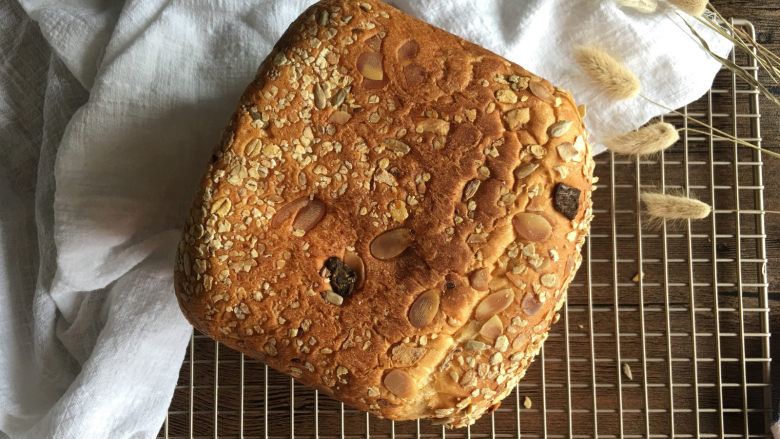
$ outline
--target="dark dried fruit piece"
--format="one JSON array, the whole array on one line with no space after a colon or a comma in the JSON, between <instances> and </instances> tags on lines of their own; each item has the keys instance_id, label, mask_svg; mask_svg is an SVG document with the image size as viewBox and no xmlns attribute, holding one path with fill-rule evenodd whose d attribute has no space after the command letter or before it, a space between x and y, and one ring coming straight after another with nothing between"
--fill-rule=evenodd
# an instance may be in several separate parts
<instances>
[{"instance_id":1,"label":"dark dried fruit piece","mask_svg":"<svg viewBox=\"0 0 780 439\"><path fill-rule=\"evenodd\" d=\"M569 186L563 183L559 183L554 187L553 201L553 205L556 210L570 220L573 220L577 215L579 208L579 200L581 192L579 189Z\"/></svg>"},{"instance_id":2,"label":"dark dried fruit piece","mask_svg":"<svg viewBox=\"0 0 780 439\"><path fill-rule=\"evenodd\" d=\"M357 280L357 274L352 268L345 264L337 257L330 257L325 262L324 266L329 272L330 285L335 293L343 297L351 295L354 290Z\"/></svg>"}]
</instances>

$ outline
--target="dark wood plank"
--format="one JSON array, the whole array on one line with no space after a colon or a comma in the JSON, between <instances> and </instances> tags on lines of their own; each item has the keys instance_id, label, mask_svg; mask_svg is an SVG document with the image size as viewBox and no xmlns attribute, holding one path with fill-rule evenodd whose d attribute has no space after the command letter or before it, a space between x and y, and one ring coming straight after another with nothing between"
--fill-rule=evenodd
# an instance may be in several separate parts
<instances>
[{"instance_id":1,"label":"dark wood plank","mask_svg":"<svg viewBox=\"0 0 780 439\"><path fill-rule=\"evenodd\" d=\"M780 53L780 4L772 0L753 1L749 0L715 0L711 3L725 16L748 18L754 25L757 31L757 41L776 53ZM767 214L766 221L767 236L766 243L768 259L768 272L770 299L770 305L774 310L770 315L770 327L776 331L780 326L780 214ZM765 147L780 153L780 109L763 98L762 103L762 135ZM765 198L767 210L780 211L780 185L776 182L780 173L780 159L766 158L764 167L765 181ZM773 402L775 407L780 406L780 366L776 364L771 373L774 390ZM780 337L775 336L771 343L771 356L776 359L780 357ZM776 96L780 96L780 87L774 86L769 88Z\"/></svg>"}]
</instances>

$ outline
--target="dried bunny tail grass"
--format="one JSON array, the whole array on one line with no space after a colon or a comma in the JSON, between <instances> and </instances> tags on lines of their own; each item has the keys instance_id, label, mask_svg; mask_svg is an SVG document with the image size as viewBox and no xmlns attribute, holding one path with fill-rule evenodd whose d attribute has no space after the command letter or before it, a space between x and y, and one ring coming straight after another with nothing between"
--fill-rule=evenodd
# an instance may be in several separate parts
<instances>
[{"instance_id":1,"label":"dried bunny tail grass","mask_svg":"<svg viewBox=\"0 0 780 439\"><path fill-rule=\"evenodd\" d=\"M705 218L710 215L711 211L710 206L698 200L686 197L660 193L643 193L640 198L644 202L648 214L652 222L660 224L666 221L679 221L701 219Z\"/></svg>"},{"instance_id":2,"label":"dried bunny tail grass","mask_svg":"<svg viewBox=\"0 0 780 439\"><path fill-rule=\"evenodd\" d=\"M679 9L685 12L690 15L697 17L701 16L707 8L709 2L706 0L669 0L669 2Z\"/></svg>"},{"instance_id":3,"label":"dried bunny tail grass","mask_svg":"<svg viewBox=\"0 0 780 439\"><path fill-rule=\"evenodd\" d=\"M587 72L594 82L599 84L616 99L626 99L638 95L641 90L641 85L637 77L621 63L600 49L591 46L589 47L582 47L576 50L575 56L582 69ZM741 145L749 147L779 158L780 154L765 149L717 129L706 123L675 110L655 101L644 95L639 95L645 100L711 130L720 137L730 140ZM706 42L697 34L703 45L707 49ZM694 34L695 30L689 24L685 22ZM688 131L708 134L688 128ZM759 85L759 89L764 90L763 86Z\"/></svg>"},{"instance_id":4,"label":"dried bunny tail grass","mask_svg":"<svg viewBox=\"0 0 780 439\"><path fill-rule=\"evenodd\" d=\"M622 6L633 9L641 13L649 14L655 12L657 9L658 5L656 0L615 0L615 2Z\"/></svg>"},{"instance_id":5,"label":"dried bunny tail grass","mask_svg":"<svg viewBox=\"0 0 780 439\"><path fill-rule=\"evenodd\" d=\"M638 78L622 64L614 58L600 49L590 46L588 47L582 47L576 50L575 57L579 65L588 75L592 81L602 86L607 93L613 98L617 100L629 99L638 95L641 89L641 84Z\"/></svg>"},{"instance_id":6,"label":"dried bunny tail grass","mask_svg":"<svg viewBox=\"0 0 780 439\"><path fill-rule=\"evenodd\" d=\"M604 141L604 145L610 150L620 154L639 156L651 155L666 149L676 143L679 139L679 133L673 125L663 122L658 122L639 128L638 130L617 136L612 137Z\"/></svg>"}]
</instances>

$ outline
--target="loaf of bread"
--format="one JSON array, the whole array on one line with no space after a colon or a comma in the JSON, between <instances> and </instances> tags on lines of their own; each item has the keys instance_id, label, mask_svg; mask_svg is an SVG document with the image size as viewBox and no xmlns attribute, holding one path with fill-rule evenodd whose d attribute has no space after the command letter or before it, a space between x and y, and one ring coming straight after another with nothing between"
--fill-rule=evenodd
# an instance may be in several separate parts
<instances>
[{"instance_id":1,"label":"loaf of bread","mask_svg":"<svg viewBox=\"0 0 780 439\"><path fill-rule=\"evenodd\" d=\"M199 331L351 406L394 420L426 418L451 427L466 426L497 407L520 380L558 318L568 285L581 262L580 249L590 226L593 163L582 113L565 91L486 50L407 15L379 1L325 0L311 7L293 23L274 48L243 95L201 182L178 252L175 270L175 289L184 314Z\"/></svg>"}]
</instances>

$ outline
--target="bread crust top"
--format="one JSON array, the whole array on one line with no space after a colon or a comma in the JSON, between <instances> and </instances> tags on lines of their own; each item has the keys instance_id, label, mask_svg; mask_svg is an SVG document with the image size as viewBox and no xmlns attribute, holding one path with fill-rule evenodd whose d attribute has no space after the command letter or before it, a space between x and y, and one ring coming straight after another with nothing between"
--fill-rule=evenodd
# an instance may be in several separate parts
<instances>
[{"instance_id":1,"label":"bread crust top","mask_svg":"<svg viewBox=\"0 0 780 439\"><path fill-rule=\"evenodd\" d=\"M293 23L258 70L257 76L246 90L200 185L178 252L175 273L176 293L186 317L202 332L355 407L396 420L427 417L452 427L471 424L483 413L494 408L513 389L545 339L581 260L580 251L592 218L591 199L593 162L581 114L569 93L490 52L377 1L326 0L311 7Z\"/></svg>"}]
</instances>

